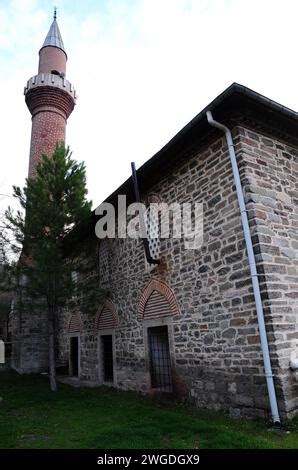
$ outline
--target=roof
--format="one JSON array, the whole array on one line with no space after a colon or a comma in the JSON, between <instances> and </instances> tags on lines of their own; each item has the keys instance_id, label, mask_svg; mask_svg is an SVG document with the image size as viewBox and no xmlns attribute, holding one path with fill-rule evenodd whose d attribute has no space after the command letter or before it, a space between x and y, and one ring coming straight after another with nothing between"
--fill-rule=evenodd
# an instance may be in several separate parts
<instances>
[{"instance_id":1,"label":"roof","mask_svg":"<svg viewBox=\"0 0 298 470\"><path fill-rule=\"evenodd\" d=\"M186 146L198 141L202 143L210 141L211 137L220 132L209 125L207 121L206 114L208 110L212 111L215 119L231 126L244 120L258 121L258 125L260 129L266 128L274 131L276 136L282 138L292 136L292 141L298 145L298 113L244 86L237 83L233 83L198 114L169 141L165 146L142 165L137 171L138 178L141 192L145 191L157 181L161 178L167 167L176 162L179 158L183 158L183 151ZM113 202L118 194L132 194L133 185L131 176L104 201Z\"/></svg>"},{"instance_id":2,"label":"roof","mask_svg":"<svg viewBox=\"0 0 298 470\"><path fill-rule=\"evenodd\" d=\"M51 25L48 33L43 44L41 49L45 47L50 46L55 47L61 49L66 55L66 51L65 51L63 42L56 18L54 16L54 19Z\"/></svg>"}]
</instances>

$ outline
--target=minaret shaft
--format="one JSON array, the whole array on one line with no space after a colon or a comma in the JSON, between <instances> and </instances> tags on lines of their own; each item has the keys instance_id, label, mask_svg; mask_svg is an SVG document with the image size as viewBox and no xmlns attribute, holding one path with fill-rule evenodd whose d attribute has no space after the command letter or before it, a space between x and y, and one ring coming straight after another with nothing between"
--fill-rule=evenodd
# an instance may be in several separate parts
<instances>
[{"instance_id":1,"label":"minaret shaft","mask_svg":"<svg viewBox=\"0 0 298 470\"><path fill-rule=\"evenodd\" d=\"M48 46L41 49L39 55L39 64L38 73L51 73L52 71L66 74L66 62L67 58L64 52L56 47Z\"/></svg>"},{"instance_id":2,"label":"minaret shaft","mask_svg":"<svg viewBox=\"0 0 298 470\"><path fill-rule=\"evenodd\" d=\"M65 142L66 123L66 119L53 111L47 111L43 110L32 117L32 121L31 142L30 149L29 172L29 176L34 176L36 166L43 154L52 155L55 149L56 143L60 143Z\"/></svg>"}]
</instances>

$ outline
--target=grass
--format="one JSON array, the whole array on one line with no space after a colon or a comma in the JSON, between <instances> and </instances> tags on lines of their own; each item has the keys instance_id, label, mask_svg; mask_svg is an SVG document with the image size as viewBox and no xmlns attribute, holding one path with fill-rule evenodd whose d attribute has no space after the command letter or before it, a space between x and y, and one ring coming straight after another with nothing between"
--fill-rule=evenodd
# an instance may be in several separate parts
<instances>
[{"instance_id":1,"label":"grass","mask_svg":"<svg viewBox=\"0 0 298 470\"><path fill-rule=\"evenodd\" d=\"M180 405L159 405L146 398L133 393L118 391L104 387L94 388L74 388L60 383L58 393L50 392L47 378L40 376L20 376L11 371L1 371L0 376L0 395L4 399L0 404L0 448L71 449L116 449L185 448L208 449L298 448L298 419L292 421L292 432L276 434L269 431L264 422L244 420L232 420L222 414L202 412Z\"/></svg>"}]
</instances>

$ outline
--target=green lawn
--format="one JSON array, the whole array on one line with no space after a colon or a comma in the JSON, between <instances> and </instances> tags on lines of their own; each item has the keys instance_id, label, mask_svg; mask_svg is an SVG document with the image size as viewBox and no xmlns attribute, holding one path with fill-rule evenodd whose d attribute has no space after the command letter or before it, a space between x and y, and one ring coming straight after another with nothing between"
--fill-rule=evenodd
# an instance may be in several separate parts
<instances>
[{"instance_id":1,"label":"green lawn","mask_svg":"<svg viewBox=\"0 0 298 470\"><path fill-rule=\"evenodd\" d=\"M132 393L121 392L103 387L93 389L87 388L75 388L60 384L58 393L50 392L47 379L41 376L19 376L15 373L1 371L0 376L0 397L4 398L0 405L0 448L85 448L96 449L129 448L133 449L144 448L233 448L298 448L298 419L291 422L291 433L276 434L268 430L265 423L242 420L232 420L221 414L201 412L178 405L159 405L145 398Z\"/></svg>"}]
</instances>

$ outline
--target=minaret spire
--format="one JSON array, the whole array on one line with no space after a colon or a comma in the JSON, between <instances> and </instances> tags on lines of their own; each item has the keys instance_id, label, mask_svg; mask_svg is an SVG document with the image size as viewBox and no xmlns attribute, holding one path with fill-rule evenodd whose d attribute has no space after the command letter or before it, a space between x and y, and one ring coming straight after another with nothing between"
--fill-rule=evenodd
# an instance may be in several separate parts
<instances>
[{"instance_id":1,"label":"minaret spire","mask_svg":"<svg viewBox=\"0 0 298 470\"><path fill-rule=\"evenodd\" d=\"M55 47L61 49L64 53L66 56L66 53L63 42L61 34L58 26L57 19L57 9L55 6L54 10L53 21L51 25L48 33L43 44L41 50L45 47L50 46Z\"/></svg>"}]
</instances>

